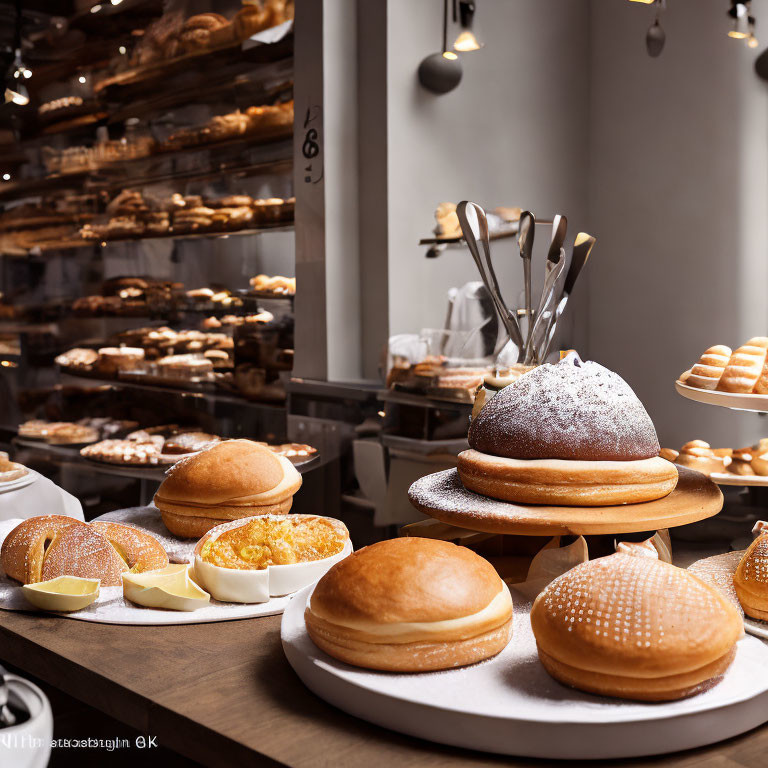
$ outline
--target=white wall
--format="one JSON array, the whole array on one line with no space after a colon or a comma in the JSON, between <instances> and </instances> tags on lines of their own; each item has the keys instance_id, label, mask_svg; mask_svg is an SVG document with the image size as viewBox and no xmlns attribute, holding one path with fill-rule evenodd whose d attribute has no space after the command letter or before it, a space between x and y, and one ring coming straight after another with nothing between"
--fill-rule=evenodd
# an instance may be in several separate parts
<instances>
[{"instance_id":1,"label":"white wall","mask_svg":"<svg viewBox=\"0 0 768 768\"><path fill-rule=\"evenodd\" d=\"M447 95L433 95L419 85L416 72L422 58L440 49L443 0L388 0L387 38L388 42L387 87L388 150L389 332L417 332L424 327L443 327L449 289L479 276L467 250L447 250L439 259L425 259L426 248L417 246L420 238L432 234L434 208L442 201L474 200L486 207L518 205L545 219L559 212L569 216L571 241L577 229L586 229L587 201L587 152L589 12L586 0L481 0L477 13L486 45L482 50L460 56L464 67L463 81ZM505 299L511 303L522 288L521 267L514 239L493 245ZM540 271L550 232L548 226L536 239Z\"/></svg>"},{"instance_id":2,"label":"white wall","mask_svg":"<svg viewBox=\"0 0 768 768\"><path fill-rule=\"evenodd\" d=\"M650 8L626 2L591 0L589 223L598 239L590 270L589 355L624 375L647 406L663 444L675 447L695 437L719 444L740 446L768 433L768 423L760 417L692 403L676 395L672 383L710 344L723 343L735 348L754 335L768 335L766 207L768 203L768 92L752 71L756 51L727 37L726 3L721 0L672 0L662 20L668 40L660 59L649 59L644 48L644 34L653 17ZM754 0L752 10L758 21L758 35L768 27L768 1Z\"/></svg>"}]
</instances>

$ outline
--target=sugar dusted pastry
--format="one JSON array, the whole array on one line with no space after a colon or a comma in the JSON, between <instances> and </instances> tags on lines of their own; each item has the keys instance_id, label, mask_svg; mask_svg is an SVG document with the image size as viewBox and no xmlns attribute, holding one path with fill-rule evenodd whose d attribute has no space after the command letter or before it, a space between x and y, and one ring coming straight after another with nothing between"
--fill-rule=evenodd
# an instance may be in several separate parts
<instances>
[{"instance_id":1,"label":"sugar dusted pastry","mask_svg":"<svg viewBox=\"0 0 768 768\"><path fill-rule=\"evenodd\" d=\"M509 590L490 563L469 549L444 541L411 537L402 537L380 542L364 548L333 566L317 584L307 606L305 618L309 636L322 651L346 663L365 668L401 672L418 672L452 668L474 663L498 654L509 642L512 632L513 605Z\"/></svg>"},{"instance_id":2,"label":"sugar dusted pastry","mask_svg":"<svg viewBox=\"0 0 768 768\"><path fill-rule=\"evenodd\" d=\"M565 685L604 696L651 701L673 700L699 693L718 683L735 656L736 643L743 634L743 621L737 609L726 596L687 571L658 560L654 550L644 545L620 545L621 551L613 555L582 563L556 579L536 598L531 613L531 622L541 662L550 675Z\"/></svg>"},{"instance_id":3,"label":"sugar dusted pastry","mask_svg":"<svg viewBox=\"0 0 768 768\"><path fill-rule=\"evenodd\" d=\"M98 578L103 586L114 586L121 584L121 574L126 571L139 572L165 567L168 563L168 557L159 542L147 532L134 527L116 523L98 522L89 524L59 514L28 518L13 529L6 537L0 550L0 563L8 576L24 584L46 581L65 575L83 578Z\"/></svg>"},{"instance_id":4,"label":"sugar dusted pastry","mask_svg":"<svg viewBox=\"0 0 768 768\"><path fill-rule=\"evenodd\" d=\"M680 465L688 467L708 475L713 472L724 472L729 461L715 455L709 444L702 440L694 440L683 445L675 462Z\"/></svg>"},{"instance_id":5,"label":"sugar dusted pastry","mask_svg":"<svg viewBox=\"0 0 768 768\"><path fill-rule=\"evenodd\" d=\"M722 345L716 345L707 349L688 374L685 381L686 384L703 389L715 390L718 384L731 356L732 351L729 347Z\"/></svg>"},{"instance_id":6,"label":"sugar dusted pastry","mask_svg":"<svg viewBox=\"0 0 768 768\"><path fill-rule=\"evenodd\" d=\"M733 577L733 581L739 601L747 616L764 621L768 621L768 523L760 520L752 531L758 535L744 554Z\"/></svg>"},{"instance_id":7,"label":"sugar dusted pastry","mask_svg":"<svg viewBox=\"0 0 768 768\"><path fill-rule=\"evenodd\" d=\"M766 348L761 346L752 346L748 344L739 348L732 354L716 388L719 390L734 393L752 393L762 373L766 360Z\"/></svg>"},{"instance_id":8,"label":"sugar dusted pastry","mask_svg":"<svg viewBox=\"0 0 768 768\"><path fill-rule=\"evenodd\" d=\"M545 364L522 376L490 399L471 422L468 437L470 449L459 454L458 471L463 487L481 495L517 503L589 506L602 506L650 501L666 496L676 487L678 476L675 466L658 455L660 448L653 423L631 388L616 374L593 362L583 362L574 352L555 365Z\"/></svg>"}]
</instances>

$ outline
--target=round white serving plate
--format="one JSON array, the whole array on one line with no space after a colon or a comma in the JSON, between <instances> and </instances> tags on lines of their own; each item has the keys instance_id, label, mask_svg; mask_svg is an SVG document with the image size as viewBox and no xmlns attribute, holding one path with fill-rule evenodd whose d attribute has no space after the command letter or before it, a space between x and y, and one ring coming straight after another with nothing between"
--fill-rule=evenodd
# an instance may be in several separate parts
<instances>
[{"instance_id":1,"label":"round white serving plate","mask_svg":"<svg viewBox=\"0 0 768 768\"><path fill-rule=\"evenodd\" d=\"M121 587L101 587L99 597L93 604L82 610L68 613L51 613L50 615L98 623L129 625L176 625L206 623L281 614L293 595L270 598L267 602L246 604L221 602L211 599L210 604L191 612L154 609L142 607L125 600ZM192 562L196 539L180 539L169 533L162 523L159 511L153 507L134 507L105 514L96 519L134 524L147 530L158 538L168 553L172 562ZM25 598L21 586L0 571L0 610L37 611ZM21 520L0 521L0 546L6 536Z\"/></svg>"},{"instance_id":2,"label":"round white serving plate","mask_svg":"<svg viewBox=\"0 0 768 768\"><path fill-rule=\"evenodd\" d=\"M700 389L685 384L677 380L675 384L676 391L684 397L697 402L740 410L759 412L768 412L768 395L742 394Z\"/></svg>"},{"instance_id":3,"label":"round white serving plate","mask_svg":"<svg viewBox=\"0 0 768 768\"><path fill-rule=\"evenodd\" d=\"M768 487L768 476L746 475L738 475L731 473L710 473L709 478L719 485L731 486L754 487Z\"/></svg>"},{"instance_id":4,"label":"round white serving plate","mask_svg":"<svg viewBox=\"0 0 768 768\"><path fill-rule=\"evenodd\" d=\"M360 669L335 660L317 648L307 634L303 614L312 586L297 593L283 614L281 633L283 646L288 661L308 688L331 704L351 714L386 728L435 742L496 753L548 759L614 759L661 754L703 746L746 732L768 720L768 675L755 673L768 665L768 645L748 636L740 640L735 660L720 683L702 694L675 702L643 703L594 696L562 686L546 673L538 658L529 618L530 605L515 593L514 635L508 647L494 658L467 668L420 674L393 674Z\"/></svg>"},{"instance_id":5,"label":"round white serving plate","mask_svg":"<svg viewBox=\"0 0 768 768\"><path fill-rule=\"evenodd\" d=\"M28 469L27 474L15 480L6 482L0 482L0 493L6 493L26 487L32 484L36 479L38 473Z\"/></svg>"}]
</instances>

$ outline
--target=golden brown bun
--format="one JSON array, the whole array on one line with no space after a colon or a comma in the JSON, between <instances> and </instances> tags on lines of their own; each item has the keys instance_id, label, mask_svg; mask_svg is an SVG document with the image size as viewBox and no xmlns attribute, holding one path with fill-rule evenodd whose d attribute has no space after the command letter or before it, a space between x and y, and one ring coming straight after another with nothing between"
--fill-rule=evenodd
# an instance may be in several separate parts
<instances>
[{"instance_id":1,"label":"golden brown bun","mask_svg":"<svg viewBox=\"0 0 768 768\"><path fill-rule=\"evenodd\" d=\"M169 502L193 503L198 506L227 503L234 505L247 505L249 500L273 490L284 478L284 468L280 461L269 449L250 440L239 439L223 441L184 460L178 462L169 469L163 482L157 492L157 499Z\"/></svg>"},{"instance_id":2,"label":"golden brown bun","mask_svg":"<svg viewBox=\"0 0 768 768\"><path fill-rule=\"evenodd\" d=\"M650 679L616 675L607 675L579 669L557 661L539 649L539 657L544 667L551 676L568 686L599 695L646 701L666 701L679 699L703 692L717 684L733 660L736 650L734 646L727 654L708 665L691 672Z\"/></svg>"},{"instance_id":3,"label":"golden brown bun","mask_svg":"<svg viewBox=\"0 0 768 768\"><path fill-rule=\"evenodd\" d=\"M291 510L292 497L281 503L262 507L221 508L213 507L203 510L181 507L175 511L170 505L156 503L161 513L162 520L171 533L182 538L199 538L216 526L233 520L257 515L276 514L286 514ZM214 514L226 514L226 517L213 517Z\"/></svg>"},{"instance_id":4,"label":"golden brown bun","mask_svg":"<svg viewBox=\"0 0 768 768\"><path fill-rule=\"evenodd\" d=\"M650 700L666 700L694 693L717 681L732 659L735 643L743 634L743 622L736 607L718 590L706 584L693 574L659 560L640 545L629 545L628 550L646 555L619 553L581 564L556 579L536 599L531 614L531 623L542 663L551 675L567 685L609 696Z\"/></svg>"},{"instance_id":5,"label":"golden brown bun","mask_svg":"<svg viewBox=\"0 0 768 768\"><path fill-rule=\"evenodd\" d=\"M314 643L323 651L336 659L355 666L386 671L412 673L445 669L469 665L496 655L505 648L512 636L512 618L497 628L468 639L442 642L419 642L402 644L388 643L373 644L347 638L318 626L307 608L305 618L309 634Z\"/></svg>"},{"instance_id":6,"label":"golden brown bun","mask_svg":"<svg viewBox=\"0 0 768 768\"><path fill-rule=\"evenodd\" d=\"M347 663L378 669L397 671L418 671L447 668L476 662L499 652L507 643L511 634L512 602L507 588L491 565L471 550L440 540L407 537L380 542L362 549L336 564L317 584L306 612L307 626L310 636L322 650Z\"/></svg>"},{"instance_id":7,"label":"golden brown bun","mask_svg":"<svg viewBox=\"0 0 768 768\"><path fill-rule=\"evenodd\" d=\"M744 554L733 577L733 581L739 601L746 614L752 618L768 621L768 532L762 532L752 543Z\"/></svg>"},{"instance_id":8,"label":"golden brown bun","mask_svg":"<svg viewBox=\"0 0 768 768\"><path fill-rule=\"evenodd\" d=\"M716 456L708 443L701 440L693 440L682 446L679 456L674 462L680 465L688 467L707 475L713 472L724 472L726 467L726 463L723 458Z\"/></svg>"},{"instance_id":9,"label":"golden brown bun","mask_svg":"<svg viewBox=\"0 0 768 768\"><path fill-rule=\"evenodd\" d=\"M751 462L751 468L754 474L760 476L768 476L768 453L762 453L764 454L754 456Z\"/></svg>"},{"instance_id":10,"label":"golden brown bun","mask_svg":"<svg viewBox=\"0 0 768 768\"><path fill-rule=\"evenodd\" d=\"M639 503L662 498L672 492L677 484L678 474L673 464L659 457L633 461L573 461L557 459L541 460L517 460L488 455L471 449L459 454L458 471L463 485L468 489L482 495L507 501L528 504L544 504L570 506L607 506L626 503Z\"/></svg>"},{"instance_id":11,"label":"golden brown bun","mask_svg":"<svg viewBox=\"0 0 768 768\"><path fill-rule=\"evenodd\" d=\"M751 340L747 344L734 351L717 385L717 390L735 393L752 393L761 376L766 360L766 346L757 346L749 343L756 340Z\"/></svg>"},{"instance_id":12,"label":"golden brown bun","mask_svg":"<svg viewBox=\"0 0 768 768\"><path fill-rule=\"evenodd\" d=\"M679 452L673 449L666 448L662 448L659 453L659 456L664 459L671 462L675 462L675 461L679 455Z\"/></svg>"},{"instance_id":13,"label":"golden brown bun","mask_svg":"<svg viewBox=\"0 0 768 768\"><path fill-rule=\"evenodd\" d=\"M712 390L716 388L732 354L732 350L728 347L721 345L716 345L706 350L699 360L687 374L684 383L699 388Z\"/></svg>"},{"instance_id":14,"label":"golden brown bun","mask_svg":"<svg viewBox=\"0 0 768 768\"><path fill-rule=\"evenodd\" d=\"M7 575L25 584L49 580L64 575L101 579L102 586L116 586L121 584L121 574L126 571L138 572L160 568L168 564L168 557L159 542L148 533L133 527L109 522L97 522L89 524L70 518L52 515L29 518L21 523L9 533L3 544L0 559Z\"/></svg>"}]
</instances>

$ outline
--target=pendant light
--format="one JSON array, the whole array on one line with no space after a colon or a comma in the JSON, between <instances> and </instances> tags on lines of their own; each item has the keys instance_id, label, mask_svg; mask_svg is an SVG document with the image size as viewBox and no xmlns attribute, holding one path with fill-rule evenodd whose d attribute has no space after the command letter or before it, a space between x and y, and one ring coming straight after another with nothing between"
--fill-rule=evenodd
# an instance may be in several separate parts
<instances>
[{"instance_id":1,"label":"pendant light","mask_svg":"<svg viewBox=\"0 0 768 768\"><path fill-rule=\"evenodd\" d=\"M728 36L735 39L743 40L749 38L750 34L750 29L749 0L732 0L731 7L728 12L728 16L731 22L730 28L728 32ZM753 24L754 26L754 19L752 19Z\"/></svg>"},{"instance_id":2,"label":"pendant light","mask_svg":"<svg viewBox=\"0 0 768 768\"><path fill-rule=\"evenodd\" d=\"M433 93L440 94L447 93L457 87L462 77L463 72L461 64L456 53L447 49L448 0L444 0L442 46L441 52L432 54L423 59L418 68L418 78L422 86Z\"/></svg>"},{"instance_id":3,"label":"pendant light","mask_svg":"<svg viewBox=\"0 0 768 768\"><path fill-rule=\"evenodd\" d=\"M22 14L21 0L17 0L16 6L15 45L14 59L8 71L5 79L4 100L5 104L12 103L22 107L28 105L30 100L29 93L24 82L32 76L32 71L23 64L21 49L21 36Z\"/></svg>"},{"instance_id":4,"label":"pendant light","mask_svg":"<svg viewBox=\"0 0 768 768\"><path fill-rule=\"evenodd\" d=\"M476 8L474 0L458 0L458 14L461 30L453 45L453 49L460 52L469 52L477 50L483 47L484 43L479 38L474 23ZM457 0L454 0L454 22L456 19L456 4Z\"/></svg>"}]
</instances>

